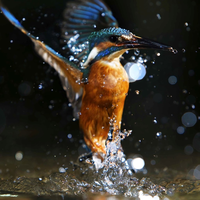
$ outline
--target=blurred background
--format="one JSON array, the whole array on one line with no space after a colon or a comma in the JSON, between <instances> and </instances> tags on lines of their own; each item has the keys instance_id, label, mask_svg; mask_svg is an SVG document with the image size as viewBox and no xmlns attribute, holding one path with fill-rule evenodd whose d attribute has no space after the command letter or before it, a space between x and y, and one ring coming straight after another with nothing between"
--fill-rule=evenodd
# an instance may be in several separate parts
<instances>
[{"instance_id":1,"label":"blurred background","mask_svg":"<svg viewBox=\"0 0 200 200\"><path fill-rule=\"evenodd\" d=\"M200 169L200 115L199 111L200 101L200 77L199 72L200 60L200 39L199 35L200 27L200 2L196 0L171 1L157 0L105 0L119 23L120 27L128 29L137 35L142 36L172 46L178 50L178 54L152 50L143 50L139 52L142 56L146 55L148 59L147 66L147 73L144 79L130 84L129 94L126 99L123 117L123 129L133 130L131 135L123 141L122 145L128 158L137 153L145 160L147 170L154 168L169 168L182 171L186 174L190 174L200 180L200 173L193 174L194 169ZM75 160L83 151L83 139L78 127L78 121L73 119L72 111L61 84L57 73L36 54L30 39L13 26L4 16L0 13L0 57L1 61L0 68L0 177L12 177L25 175L31 177L47 174L65 167L71 160ZM67 0L52 1L48 0L37 1L33 0L28 1L24 0L17 1L13 0L5 0L5 4L26 29L52 47L59 51L59 24L62 20L62 14Z\"/></svg>"}]
</instances>

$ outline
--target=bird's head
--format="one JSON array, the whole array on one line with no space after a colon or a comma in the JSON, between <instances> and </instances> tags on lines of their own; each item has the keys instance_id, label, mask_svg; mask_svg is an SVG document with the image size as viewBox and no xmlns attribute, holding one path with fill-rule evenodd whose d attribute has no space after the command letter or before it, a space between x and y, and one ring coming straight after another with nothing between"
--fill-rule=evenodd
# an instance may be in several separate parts
<instances>
[{"instance_id":1,"label":"bird's head","mask_svg":"<svg viewBox=\"0 0 200 200\"><path fill-rule=\"evenodd\" d=\"M110 60L121 56L126 50L137 49L153 48L156 49L170 50L174 49L172 47L161 44L135 35L128 30L125 29L112 27L113 28L108 28L100 30L101 31L91 33L89 37L89 52L88 59L85 65L87 65L92 62L94 62L105 57L109 57Z\"/></svg>"}]
</instances>

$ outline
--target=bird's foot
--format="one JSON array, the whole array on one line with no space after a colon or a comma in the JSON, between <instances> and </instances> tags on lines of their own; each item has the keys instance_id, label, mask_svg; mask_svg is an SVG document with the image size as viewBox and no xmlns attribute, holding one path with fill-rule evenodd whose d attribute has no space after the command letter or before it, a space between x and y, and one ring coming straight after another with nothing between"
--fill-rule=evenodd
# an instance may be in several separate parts
<instances>
[{"instance_id":1,"label":"bird's foot","mask_svg":"<svg viewBox=\"0 0 200 200\"><path fill-rule=\"evenodd\" d=\"M85 161L86 163L93 164L92 160L92 156L93 156L92 152L88 152L90 153L85 153L78 157L78 161L81 162Z\"/></svg>"}]
</instances>

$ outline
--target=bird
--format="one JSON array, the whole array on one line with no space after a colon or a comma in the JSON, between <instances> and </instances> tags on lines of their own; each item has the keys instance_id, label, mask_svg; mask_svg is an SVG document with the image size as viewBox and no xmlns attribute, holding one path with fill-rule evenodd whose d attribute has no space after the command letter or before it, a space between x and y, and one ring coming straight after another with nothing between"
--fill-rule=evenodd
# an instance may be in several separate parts
<instances>
[{"instance_id":1,"label":"bird","mask_svg":"<svg viewBox=\"0 0 200 200\"><path fill-rule=\"evenodd\" d=\"M121 56L128 50L141 49L158 49L172 51L172 47L135 35L131 31L119 27L117 22L110 9L102 0L74 0L67 3L66 8L63 13L63 23L61 23L61 48L65 55L57 52L26 30L22 25L1 2L0 6L1 11L9 21L31 39L34 44L36 52L51 66L57 71L61 80L64 89L73 108L73 114L75 118L79 119L79 126L82 131L85 142L90 149L92 153L98 155L102 161L106 154L106 143L109 133L113 134L110 140L114 140L117 136L121 128L121 123L125 100L129 89L129 75L122 65L120 61Z\"/></svg>"}]
</instances>

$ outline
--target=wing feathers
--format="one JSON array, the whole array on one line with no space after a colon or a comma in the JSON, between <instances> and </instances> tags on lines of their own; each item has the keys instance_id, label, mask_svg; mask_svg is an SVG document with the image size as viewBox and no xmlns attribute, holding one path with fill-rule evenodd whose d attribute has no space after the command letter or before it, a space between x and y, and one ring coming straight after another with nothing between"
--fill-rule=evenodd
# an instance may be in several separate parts
<instances>
[{"instance_id":1,"label":"wing feathers","mask_svg":"<svg viewBox=\"0 0 200 200\"><path fill-rule=\"evenodd\" d=\"M63 85L63 87L66 91L67 96L74 109L74 117L78 118L78 112L80 111L82 94L83 93L83 89L81 85L81 81L83 73L81 71L76 65L68 60L64 57L62 56L47 45L39 40L38 40L24 28L16 18L4 7L0 4L0 7L2 11L5 16L12 24L18 28L32 40L35 46L36 51L44 60L46 62L51 66L59 73L61 81Z\"/></svg>"}]
</instances>

